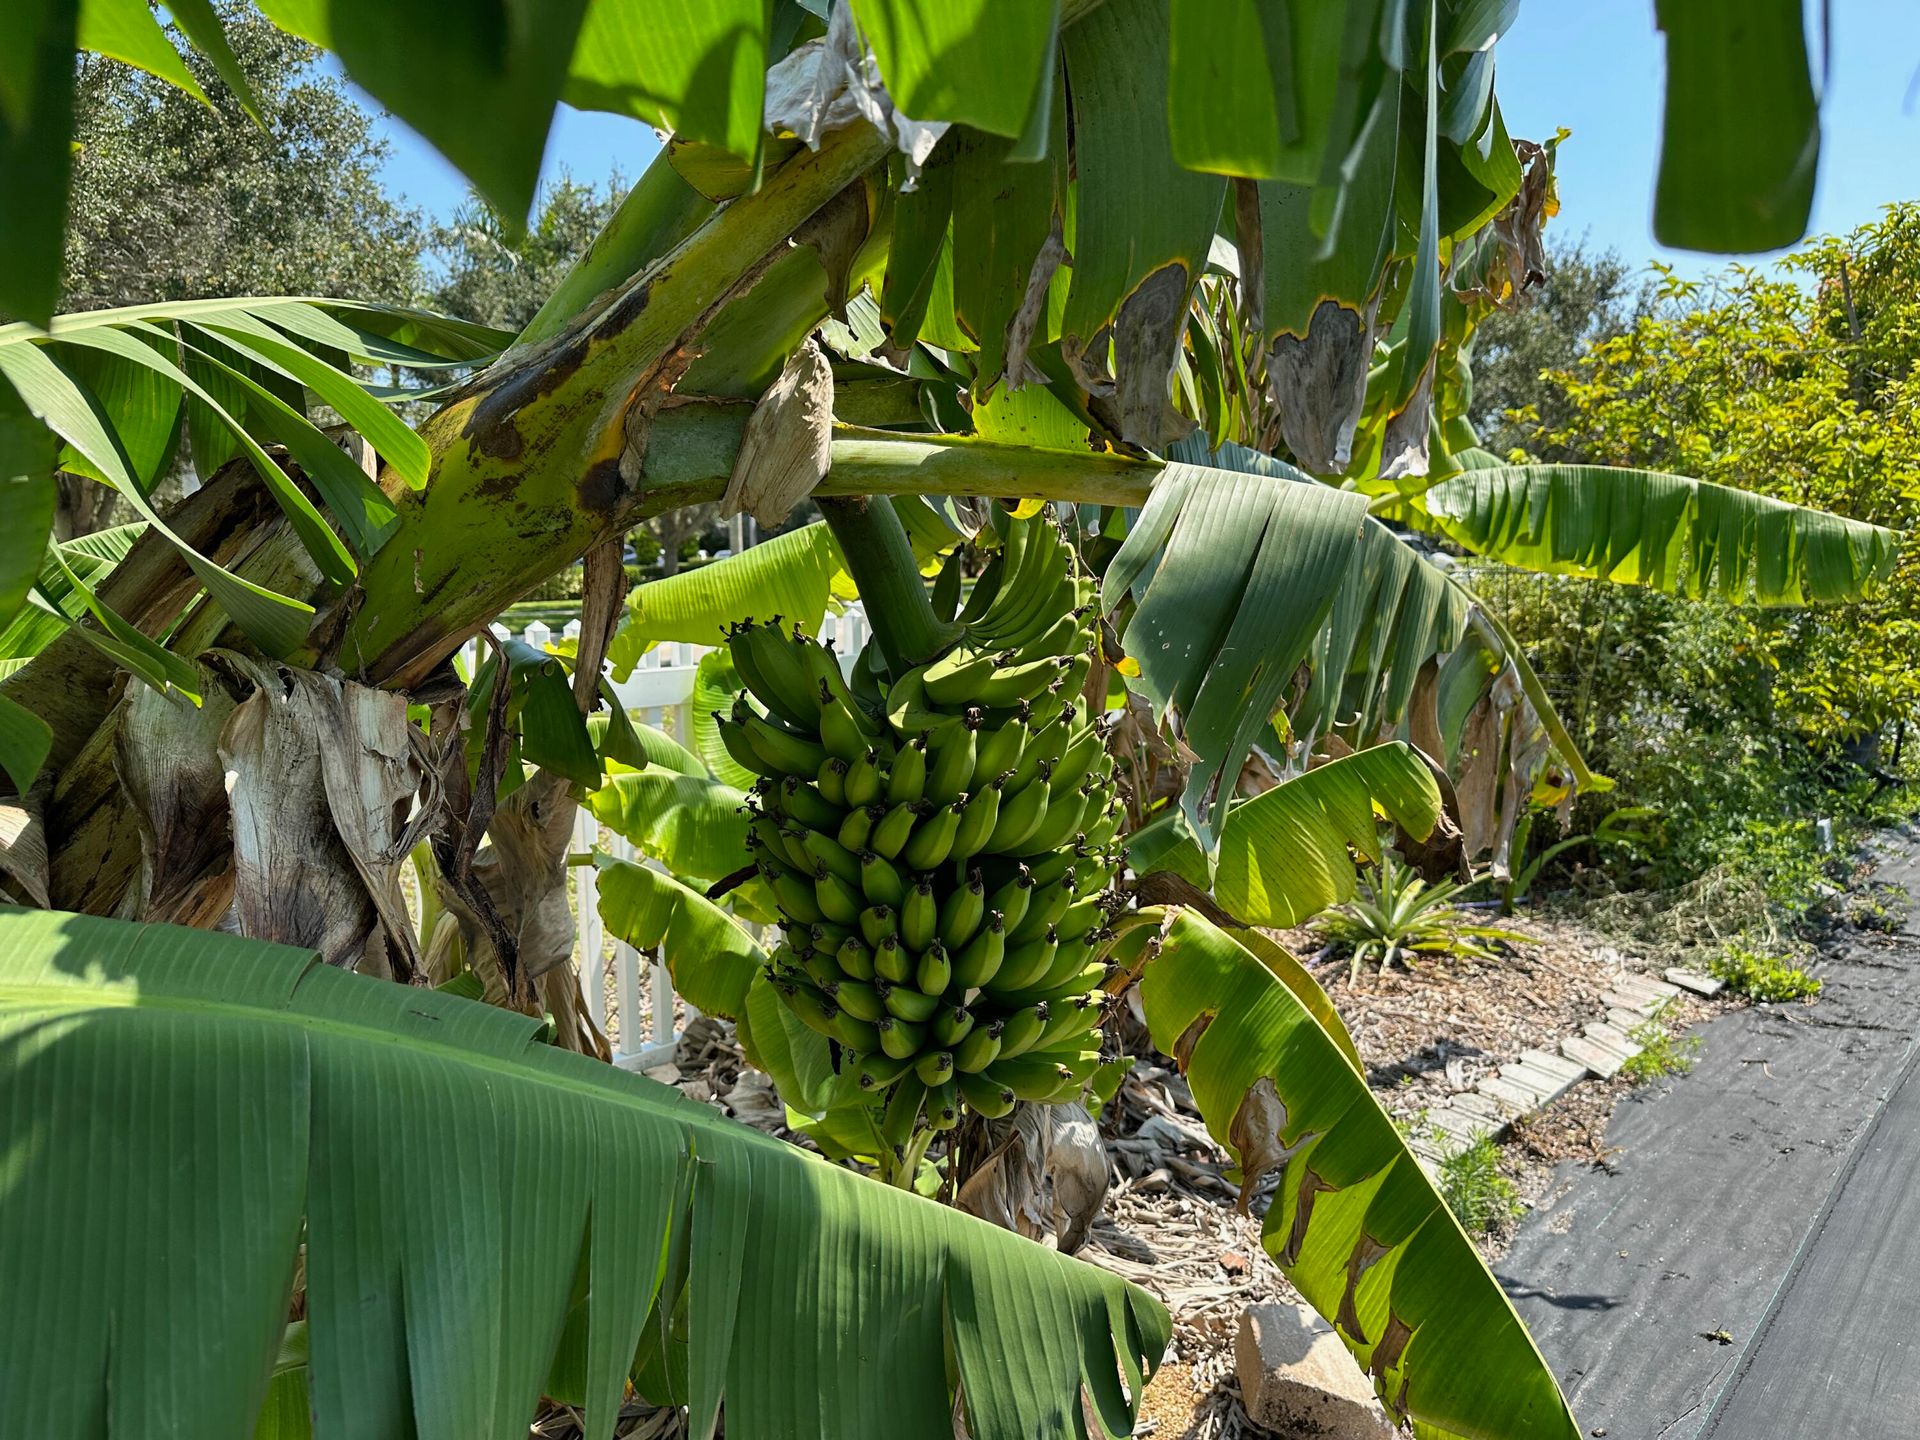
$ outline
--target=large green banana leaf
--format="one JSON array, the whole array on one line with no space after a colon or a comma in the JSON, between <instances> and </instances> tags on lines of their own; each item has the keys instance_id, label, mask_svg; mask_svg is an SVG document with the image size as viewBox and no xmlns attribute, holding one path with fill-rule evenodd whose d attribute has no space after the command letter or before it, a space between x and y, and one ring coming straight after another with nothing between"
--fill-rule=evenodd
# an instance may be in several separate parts
<instances>
[{"instance_id":1,"label":"large green banana leaf","mask_svg":"<svg viewBox=\"0 0 1920 1440\"><path fill-rule=\"evenodd\" d=\"M1210 1133L1239 1159L1244 1202L1268 1175L1280 1177L1263 1224L1263 1245L1309 1302L1332 1321L1385 1403L1422 1440L1574 1440L1580 1433L1550 1371L1497 1283L1374 1097L1348 1050L1299 993L1304 971L1282 971L1191 911L1177 913L1166 925L1159 955L1146 965L1139 992L1155 1044L1180 1062Z\"/></svg>"},{"instance_id":2,"label":"large green banana leaf","mask_svg":"<svg viewBox=\"0 0 1920 1440\"><path fill-rule=\"evenodd\" d=\"M1440 814L1441 798L1427 761L1405 743L1390 741L1319 766L1227 810L1211 886L1213 896L1227 912L1247 925L1289 927L1356 894L1354 855L1379 859L1378 813L1416 835L1428 835ZM1139 872L1167 869L1207 889L1207 862L1182 812L1171 810L1128 837L1129 862Z\"/></svg>"},{"instance_id":3,"label":"large green banana leaf","mask_svg":"<svg viewBox=\"0 0 1920 1440\"><path fill-rule=\"evenodd\" d=\"M1426 490L1417 502L1448 536L1482 554L1532 570L1603 578L1693 597L1712 595L1771 606L1856 600L1891 570L1901 537L1891 530L1705 481L1659 472L1588 465L1486 466L1467 470Z\"/></svg>"},{"instance_id":4,"label":"large green banana leaf","mask_svg":"<svg viewBox=\"0 0 1920 1440\"><path fill-rule=\"evenodd\" d=\"M0 915L0 1152L8 1157L0 1199L0 1383L7 1433L61 1440L93 1434L247 1437L266 1396L303 1244L312 1406L320 1435L519 1438L551 1373L575 1376L591 1435L608 1435L648 1317L662 1297L663 1256L686 1256L687 1374L694 1434L706 1433L723 1402L729 1433L750 1437L889 1437L947 1432L950 1353L975 1436L1076 1435L1085 1391L1110 1433L1128 1432L1144 1369L1157 1363L1169 1329L1159 1304L1111 1276L757 1134L642 1078L537 1043L537 1021L484 1005L330 970L307 952L179 928L10 909Z\"/></svg>"}]
</instances>

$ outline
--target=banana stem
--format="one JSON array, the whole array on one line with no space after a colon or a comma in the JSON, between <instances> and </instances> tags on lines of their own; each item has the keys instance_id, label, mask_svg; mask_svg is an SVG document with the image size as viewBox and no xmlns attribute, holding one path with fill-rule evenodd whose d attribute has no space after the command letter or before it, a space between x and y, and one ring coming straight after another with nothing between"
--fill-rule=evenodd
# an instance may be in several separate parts
<instances>
[{"instance_id":1,"label":"banana stem","mask_svg":"<svg viewBox=\"0 0 1920 1440\"><path fill-rule=\"evenodd\" d=\"M867 617L891 673L896 677L936 656L959 636L959 628L937 618L902 521L889 501L861 496L842 499L822 498L817 503L840 548L865 605Z\"/></svg>"},{"instance_id":2,"label":"banana stem","mask_svg":"<svg viewBox=\"0 0 1920 1440\"><path fill-rule=\"evenodd\" d=\"M934 1137L935 1131L923 1125L917 1125L911 1138L896 1156L884 1145L879 1156L878 1178L897 1189L914 1190L919 1168Z\"/></svg>"}]
</instances>

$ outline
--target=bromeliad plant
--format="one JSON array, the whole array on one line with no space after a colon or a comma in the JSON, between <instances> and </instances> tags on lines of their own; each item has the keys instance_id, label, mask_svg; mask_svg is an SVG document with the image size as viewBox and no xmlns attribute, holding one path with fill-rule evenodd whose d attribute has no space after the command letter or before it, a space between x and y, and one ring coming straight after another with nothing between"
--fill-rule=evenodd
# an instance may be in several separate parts
<instances>
[{"instance_id":1,"label":"bromeliad plant","mask_svg":"<svg viewBox=\"0 0 1920 1440\"><path fill-rule=\"evenodd\" d=\"M1473 923L1470 914L1453 903L1461 887L1453 881L1428 881L1388 850L1361 880L1359 895L1316 919L1312 926L1333 944L1348 950L1350 984L1356 982L1363 968L1370 964L1383 974L1398 960L1410 970L1415 959L1426 957L1494 958L1498 953L1496 942L1523 943L1529 938L1516 932Z\"/></svg>"},{"instance_id":2,"label":"bromeliad plant","mask_svg":"<svg viewBox=\"0 0 1920 1440\"><path fill-rule=\"evenodd\" d=\"M1211 7L1171 0L628 3L503 0L484 25L390 0L263 4L447 153L506 214L525 214L556 100L641 116L673 136L585 257L518 337L340 299L221 300L53 318L75 41L193 86L153 10L112 0L64 0L0 13L0 404L1 884L40 911L0 915L0 1234L0 1392L33 1433L249 1434L303 1274L310 1412L326 1429L514 1436L541 1394L582 1398L602 1434L626 1382L745 1436L935 1434L956 1411L984 1439L1128 1430L1167 1324L1148 1296L1039 1248L718 1123L708 1111L551 1045L597 1050L571 968L565 867L580 802L676 869L606 867L608 925L666 961L689 1002L726 1017L822 1148L896 1167L934 1131L907 1097L971 1074L978 1108L1067 1092L1084 1058L1013 1069L1089 1018L1087 966L1105 945L1217 1136L1255 1186L1276 1175L1265 1245L1422 1436L1573 1436L1578 1429L1525 1329L1374 1100L1327 996L1252 924L1291 924L1354 893L1348 848L1376 855L1376 809L1416 836L1435 826L1448 770L1473 844L1498 843L1545 772L1596 787L1521 649L1408 531L1541 568L1784 604L1851 597L1887 568L1888 533L1677 476L1493 465L1458 423L1474 319L1529 285L1552 156L1507 136L1492 86L1494 45L1513 7L1442 0ZM1666 6L1676 67L1661 224L1685 240L1776 245L1803 214L1813 116L1797 16ZM647 517L721 499L773 523L810 495L829 520L621 601L620 536ZM670 749L605 709L601 672L663 638L715 643L733 627L739 664L705 668L714 719ZM570 661L505 646L467 676L451 660L506 604L584 555L583 633ZM49 543L56 470L115 486L144 521L137 533ZM858 592L879 642L844 682L790 639ZM1754 136L1722 84L1688 86L1737 22L1777 123ZM981 499L1055 503L1080 568L1024 583L1016 555L1058 552ZM923 577L996 552L1002 581L975 615L931 605ZM1122 811L1108 836L1103 760L1058 789L1096 717L1131 700L1111 739ZM398 873L423 843L447 913L421 954ZM409 428L376 380L439 368L455 378ZM1247 757L1357 752L1246 799ZM213 11L179 4L176 26L246 96ZM204 487L165 513L152 497L184 428ZM734 874L755 823L735 809L761 773L763 877ZM1120 843L1137 882L1105 926L1098 897ZM430 990L456 958L501 1005ZM324 405L366 442L357 465L313 418ZM62 1267L77 1214L103 1263ZM1074 862L1033 846L1073 815ZM734 917L787 926L771 954ZM983 1057L1042 1024L1029 1055Z\"/></svg>"}]
</instances>

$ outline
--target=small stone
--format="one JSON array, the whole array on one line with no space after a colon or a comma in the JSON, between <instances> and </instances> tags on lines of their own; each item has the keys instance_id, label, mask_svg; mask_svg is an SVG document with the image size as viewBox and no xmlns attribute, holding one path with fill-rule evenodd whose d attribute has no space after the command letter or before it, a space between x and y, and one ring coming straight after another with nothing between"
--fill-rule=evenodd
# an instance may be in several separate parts
<instances>
[{"instance_id":1,"label":"small stone","mask_svg":"<svg viewBox=\"0 0 1920 1440\"><path fill-rule=\"evenodd\" d=\"M1236 1365L1244 1406L1255 1425L1282 1435L1311 1435L1329 1440L1386 1440L1397 1433L1375 1396L1372 1385L1332 1328L1309 1308L1277 1303L1250 1306L1242 1313L1236 1347Z\"/></svg>"},{"instance_id":2,"label":"small stone","mask_svg":"<svg viewBox=\"0 0 1920 1440\"><path fill-rule=\"evenodd\" d=\"M1247 1255L1237 1251L1222 1252L1219 1258L1219 1263L1223 1271L1234 1276L1244 1275L1250 1266Z\"/></svg>"}]
</instances>

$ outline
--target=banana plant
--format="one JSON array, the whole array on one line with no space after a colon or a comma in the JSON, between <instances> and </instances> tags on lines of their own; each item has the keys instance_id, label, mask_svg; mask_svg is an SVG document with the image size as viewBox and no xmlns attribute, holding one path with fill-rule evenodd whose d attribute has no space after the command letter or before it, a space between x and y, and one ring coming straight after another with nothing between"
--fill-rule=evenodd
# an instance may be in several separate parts
<instances>
[{"instance_id":1,"label":"banana plant","mask_svg":"<svg viewBox=\"0 0 1920 1440\"><path fill-rule=\"evenodd\" d=\"M0 680L8 873L60 911L218 922L297 947L284 964L204 964L188 930L142 947L133 984L43 965L49 925L89 956L136 953L119 924L6 915L25 968L13 1064L32 1068L22 1118L133 1114L85 1047L117 1016L157 1076L183 1087L257 1056L272 1074L220 1073L219 1096L311 1096L255 1138L285 1146L338 1119L319 1200L389 1199L382 1165L427 1167L404 1195L505 1194L451 1278L415 1238L453 1225L438 1214L343 1231L309 1207L311 1325L374 1266L388 1340L356 1352L339 1308L313 1334L313 1407L379 1429L521 1426L602 1191L579 1178L651 1156L636 1130L519 1168L485 1146L614 1083L583 1060L524 1059L533 1020L311 968L310 958L413 978L395 867L427 831L439 876L507 974L506 1003L535 1010L516 952L562 976L570 923L555 903L575 801L650 751L590 717L615 606L596 585L576 671L510 652L470 694L450 657L526 589L654 514L715 499L773 514L812 496L827 530L634 598L625 615L633 654L671 626L711 644L785 582L797 609L859 591L880 641L862 686L970 681L967 623L932 612L923 574L986 560L980 498L1064 503L1088 571L1108 578L1101 612L1054 617L1098 633L1102 701L1130 663L1156 729L1189 745L1201 772L1180 798L1206 876L1227 873L1233 794L1251 748L1409 741L1443 764L1488 752L1518 775L1548 755L1591 784L1518 644L1392 530L1471 447L1457 429L1463 344L1495 261L1524 276L1552 169L1507 134L1490 81L1507 7L1455 1L1230 7L1237 44L1215 42L1207 7L1167 0L1006 7L899 0L652 7L508 0L491 27L365 0L264 5L443 150L506 213L525 213L556 98L642 116L674 136L573 273L513 343L414 315L393 328L349 299L52 323L75 42L179 79L179 57L143 6L67 0L0 19L0 310L0 479L24 520L0 541L0 624L33 588L71 624ZM889 1238L947 1222L905 1195L846 1210L817 1251L851 1260L815 1268L744 1215L837 1213L844 1180L776 1158L702 1115L691 1140L714 1163L622 1173L618 1194L693 1223L636 1227L669 1296L695 1261L685 1311L586 1344L603 1401L647 1333L697 1342L654 1368L705 1430L724 1383L743 1430L801 1434L899 1425L899 1395L818 1382L842 1338L877 1352L951 1328L973 1434L1078 1432L1083 1389L1107 1430L1125 1428L1163 1322L1052 1259L983 1287L929 1288L954 1262ZM1192 1071L1210 1124L1229 1140L1243 1099L1272 1092L1297 1119L1270 1127L1288 1157L1319 1144L1278 1256L1322 1308L1339 1311L1322 1269L1364 1279L1341 1326L1396 1409L1433 1435L1571 1434L1571 1418L1489 1277L1464 1265L1326 1025L1325 999L1265 955L1257 990L1230 964L1149 964L1155 1037ZM820 1102L817 1036L689 885L628 879L645 934L743 1015L760 1062ZM55 465L143 496L168 414L184 414L206 487L147 525L77 614L84 574L45 542ZM123 1377L98 1345L20 1346L38 1405L107 1403L121 1429L165 1429L184 1394L168 1346L214 1327L213 1310L146 1326ZM1228 331L1279 436L1195 436L1194 297L1221 251L1244 279ZM300 1207L283 1205L249 1259L245 1344L200 1347L263 1387L283 1324ZM403 436L363 371L465 367ZM38 1195L43 1230L72 1193L73 1156L36 1138L4 1204ZM1247 821L1246 904L1274 900L1274 805ZM1838 528L1861 563L1847 575L1820 541L1821 596L1864 590L1885 540ZM131 1236L155 1173L124 1147L111 1227ZM1602 534L1575 555L1625 553L1631 506L1582 507L1554 500ZM371 441L372 476L315 439L321 402ZM410 1063L424 1030L479 1047L460 1076ZM230 73L219 22L200 4L174 7L181 34ZM491 1242L542 1216L525 1176L574 1208L535 1246ZM766 1285L818 1297L824 1326L742 1303ZM1302 842L1322 858L1360 823L1349 795ZM952 1398L926 1367L901 1371L916 1416ZM713 793L667 781L638 807L648 817ZM1380 759L1377 781L1411 821L1425 805ZM1168 928L1174 954L1207 948L1195 916ZM785 1327L766 1348L727 1347L766 1316ZM679 846L685 827L646 819L654 845ZM234 1426L265 1392L225 1390Z\"/></svg>"}]
</instances>

